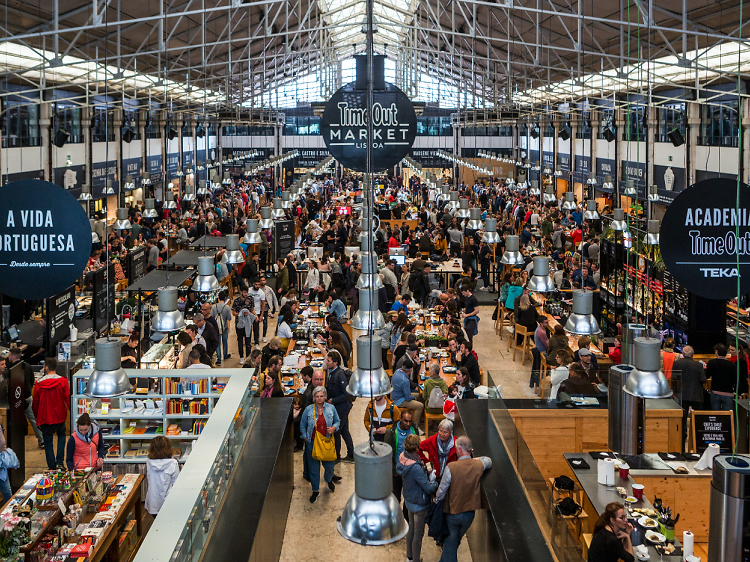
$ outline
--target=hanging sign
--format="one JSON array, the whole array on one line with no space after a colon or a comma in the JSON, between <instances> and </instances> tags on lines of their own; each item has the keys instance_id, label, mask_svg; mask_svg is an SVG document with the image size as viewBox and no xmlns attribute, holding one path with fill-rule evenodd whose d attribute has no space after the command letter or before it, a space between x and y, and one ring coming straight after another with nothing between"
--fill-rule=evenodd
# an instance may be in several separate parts
<instances>
[{"instance_id":1,"label":"hanging sign","mask_svg":"<svg viewBox=\"0 0 750 562\"><path fill-rule=\"evenodd\" d=\"M744 184L739 185L739 207L737 211L737 181L728 179L711 179L698 182L677 195L666 211L660 229L660 244L661 254L667 269L674 278L689 291L709 299L727 300L738 296L738 277L740 294L750 293L750 187Z\"/></svg>"},{"instance_id":2,"label":"hanging sign","mask_svg":"<svg viewBox=\"0 0 750 562\"><path fill-rule=\"evenodd\" d=\"M332 156L345 167L361 172L367 172L367 145L370 141L372 148L372 171L376 172L391 168L398 164L409 152L416 136L417 120L412 103L400 89L389 83L385 83L385 90L374 90L372 107L373 127L373 139L367 139L368 127L367 90L355 90L355 81L339 89L327 103L321 122L321 129L325 144Z\"/></svg>"},{"instance_id":3,"label":"hanging sign","mask_svg":"<svg viewBox=\"0 0 750 562\"><path fill-rule=\"evenodd\" d=\"M70 287L82 273L87 263L91 250L91 232L88 216L77 199L62 187L41 180L22 180L6 184L0 188L0 293L19 299L30 300L40 300L60 293Z\"/></svg>"}]
</instances>

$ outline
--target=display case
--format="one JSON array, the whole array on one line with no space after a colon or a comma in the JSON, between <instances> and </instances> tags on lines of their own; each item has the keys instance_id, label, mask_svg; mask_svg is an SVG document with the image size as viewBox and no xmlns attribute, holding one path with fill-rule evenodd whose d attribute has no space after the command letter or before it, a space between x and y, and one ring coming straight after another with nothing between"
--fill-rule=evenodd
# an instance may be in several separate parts
<instances>
[{"instance_id":1,"label":"display case","mask_svg":"<svg viewBox=\"0 0 750 562\"><path fill-rule=\"evenodd\" d=\"M175 351L175 344L165 341L154 345L141 357L141 368L146 369L174 369L177 355Z\"/></svg>"}]
</instances>

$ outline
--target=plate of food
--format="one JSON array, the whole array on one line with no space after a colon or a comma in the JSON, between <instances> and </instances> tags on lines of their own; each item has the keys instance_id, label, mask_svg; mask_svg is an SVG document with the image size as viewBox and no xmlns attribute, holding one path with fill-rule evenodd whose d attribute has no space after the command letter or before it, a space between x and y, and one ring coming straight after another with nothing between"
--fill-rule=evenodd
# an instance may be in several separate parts
<instances>
[{"instance_id":1,"label":"plate of food","mask_svg":"<svg viewBox=\"0 0 750 562\"><path fill-rule=\"evenodd\" d=\"M637 503L638 500L634 497L633 496L629 496L625 498L625 502L628 503Z\"/></svg>"},{"instance_id":2,"label":"plate of food","mask_svg":"<svg viewBox=\"0 0 750 562\"><path fill-rule=\"evenodd\" d=\"M644 516L637 520L641 526L646 529L654 529L659 527L658 521L656 519Z\"/></svg>"},{"instance_id":3,"label":"plate of food","mask_svg":"<svg viewBox=\"0 0 750 562\"><path fill-rule=\"evenodd\" d=\"M447 374L449 374L456 373L457 369L455 366L444 366L443 368L443 372Z\"/></svg>"},{"instance_id":4,"label":"plate of food","mask_svg":"<svg viewBox=\"0 0 750 562\"><path fill-rule=\"evenodd\" d=\"M669 543L665 544L658 544L654 546L655 550L661 555L665 555L669 556L674 554L677 549L674 544ZM659 533L654 533L657 534Z\"/></svg>"},{"instance_id":5,"label":"plate of food","mask_svg":"<svg viewBox=\"0 0 750 562\"><path fill-rule=\"evenodd\" d=\"M633 507L632 512L639 514L642 516L646 516L654 518L657 516L657 512L655 509L651 508L634 508Z\"/></svg>"},{"instance_id":6,"label":"plate of food","mask_svg":"<svg viewBox=\"0 0 750 562\"><path fill-rule=\"evenodd\" d=\"M296 391L293 389L285 389L284 392L285 395L290 395L294 393Z\"/></svg>"},{"instance_id":7,"label":"plate of food","mask_svg":"<svg viewBox=\"0 0 750 562\"><path fill-rule=\"evenodd\" d=\"M645 536L646 540L654 544L662 544L666 541L666 537L659 533L651 531L646 531Z\"/></svg>"}]
</instances>

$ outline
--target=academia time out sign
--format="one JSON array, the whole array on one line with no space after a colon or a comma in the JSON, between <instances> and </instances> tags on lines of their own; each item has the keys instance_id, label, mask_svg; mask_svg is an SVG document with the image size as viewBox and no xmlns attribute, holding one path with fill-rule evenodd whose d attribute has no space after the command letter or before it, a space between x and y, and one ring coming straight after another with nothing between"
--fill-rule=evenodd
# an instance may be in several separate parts
<instances>
[{"instance_id":1,"label":"academia time out sign","mask_svg":"<svg viewBox=\"0 0 750 562\"><path fill-rule=\"evenodd\" d=\"M750 186L739 183L739 205L737 205L738 187L736 180L724 179L711 179L699 182L678 194L667 209L660 228L660 243L661 255L668 270L676 280L691 292L710 299L730 299L737 296L737 283L739 278L741 295L750 292Z\"/></svg>"},{"instance_id":2,"label":"academia time out sign","mask_svg":"<svg viewBox=\"0 0 750 562\"><path fill-rule=\"evenodd\" d=\"M328 102L322 118L321 129L326 146L333 157L344 166L360 172L366 172L367 143L372 145L373 172L378 172L397 165L409 152L416 136L416 115L412 104L406 95L394 85L386 82L386 90L374 90L372 110L373 132L372 139L368 139L368 125L367 92L363 90L355 90L353 82L338 90Z\"/></svg>"},{"instance_id":3,"label":"academia time out sign","mask_svg":"<svg viewBox=\"0 0 750 562\"><path fill-rule=\"evenodd\" d=\"M81 205L74 196L60 186L40 180L19 180L0 187L0 292L19 299L36 300L57 295L72 285L84 270L91 251L91 232L88 218Z\"/></svg>"}]
</instances>

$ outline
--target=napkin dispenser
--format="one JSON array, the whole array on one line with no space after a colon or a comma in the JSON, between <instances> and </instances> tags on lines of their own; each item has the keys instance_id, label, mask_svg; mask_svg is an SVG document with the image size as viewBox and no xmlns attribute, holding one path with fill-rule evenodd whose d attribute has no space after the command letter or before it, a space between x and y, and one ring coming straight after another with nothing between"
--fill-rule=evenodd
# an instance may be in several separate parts
<instances>
[{"instance_id":1,"label":"napkin dispenser","mask_svg":"<svg viewBox=\"0 0 750 562\"><path fill-rule=\"evenodd\" d=\"M598 483L607 486L614 486L615 482L615 473L614 460L610 458L598 459Z\"/></svg>"}]
</instances>

